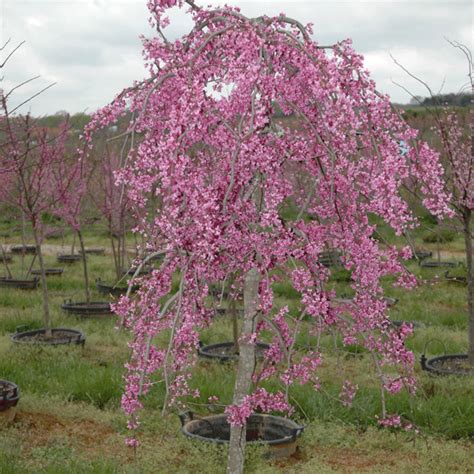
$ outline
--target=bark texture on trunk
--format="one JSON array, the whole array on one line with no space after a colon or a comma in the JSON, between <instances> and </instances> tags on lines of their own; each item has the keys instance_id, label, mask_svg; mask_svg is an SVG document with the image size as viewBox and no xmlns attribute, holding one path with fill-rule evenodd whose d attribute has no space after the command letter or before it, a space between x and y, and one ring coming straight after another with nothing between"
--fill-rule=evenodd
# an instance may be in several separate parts
<instances>
[{"instance_id":1,"label":"bark texture on trunk","mask_svg":"<svg viewBox=\"0 0 474 474\"><path fill-rule=\"evenodd\" d=\"M86 301L88 303L90 303L90 297L89 280L88 275L87 260L84 243L82 235L80 231L77 231L78 239L79 239L82 257L83 267L85 285Z\"/></svg>"},{"instance_id":2,"label":"bark texture on trunk","mask_svg":"<svg viewBox=\"0 0 474 474\"><path fill-rule=\"evenodd\" d=\"M249 394L252 380L252 376L255 368L255 345L247 342L250 336L254 333L257 321L258 295L260 276L257 269L253 268L245 275L244 290L244 319L241 334L241 341L239 345L239 358L233 398L233 405L241 405L245 396ZM244 466L246 439L246 426L231 426L227 471L230 474L242 474Z\"/></svg>"}]
</instances>

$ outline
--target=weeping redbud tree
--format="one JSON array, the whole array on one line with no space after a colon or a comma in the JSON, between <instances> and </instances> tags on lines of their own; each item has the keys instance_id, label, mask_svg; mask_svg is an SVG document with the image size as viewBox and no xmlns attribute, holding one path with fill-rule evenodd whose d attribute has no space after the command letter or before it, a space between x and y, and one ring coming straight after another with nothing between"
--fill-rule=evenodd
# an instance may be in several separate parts
<instances>
[{"instance_id":1,"label":"weeping redbud tree","mask_svg":"<svg viewBox=\"0 0 474 474\"><path fill-rule=\"evenodd\" d=\"M405 270L401 260L410 257L410 250L381 245L372 237L375 227L369 223L369 215L379 216L399 234L417 223L400 193L403 182L413 175L423 184L424 204L436 217L447 212L441 179L442 170L437 154L422 142L401 156L400 141L412 145L417 134L392 112L388 96L379 94L349 40L323 47L311 39L312 29L286 16L247 18L236 8L201 9L193 1L157 0L147 2L158 37L144 40L144 56L150 77L121 92L114 101L95 115L86 134L92 147L92 131L111 123L130 110L134 115L128 134L140 136L117 180L127 185L129 198L144 212L153 194L161 199L161 211L151 221L143 216L138 227L151 248L155 242L166 243L152 250L166 254L162 265L143 283L136 297L123 297L114 308L134 334L122 406L130 418L129 428L136 428L141 396L149 392L152 373L160 372L166 388L164 411L188 394L201 330L213 324L214 314L207 301L211 285L232 281L231 298L244 291L244 311L233 403L227 408L231 429L228 472L242 472L246 421L253 411L291 411L286 390L272 393L258 386L262 381L276 377L287 387L297 382L311 384L318 390L318 367L325 361L318 345L311 351L294 351L296 336L307 319L314 335L338 330L345 344L360 344L372 353L375 373L380 377L382 402L385 391L414 390L413 355L403 344L411 328L392 329L388 321L380 279L387 274L397 274L397 285L414 286L414 278ZM345 308L330 303L335 294L326 288L330 271L317 262L320 254L328 248L340 250L344 266L352 272L353 304ZM272 284L282 272L301 295L302 312L297 317L275 307ZM194 27L181 40L169 41L163 31L168 7L187 5ZM256 366L255 345L264 329L274 335L261 365ZM290 201L299 208L293 219L282 219L282 209ZM309 192L303 193L293 175L302 173L311 183ZM384 402L381 424L396 425L400 419L387 413ZM274 117L277 108L299 126L291 127ZM156 345L155 336L169 334L167 346ZM177 291L173 291L173 278L178 273L180 279ZM352 398L353 386L344 384Z\"/></svg>"}]
</instances>

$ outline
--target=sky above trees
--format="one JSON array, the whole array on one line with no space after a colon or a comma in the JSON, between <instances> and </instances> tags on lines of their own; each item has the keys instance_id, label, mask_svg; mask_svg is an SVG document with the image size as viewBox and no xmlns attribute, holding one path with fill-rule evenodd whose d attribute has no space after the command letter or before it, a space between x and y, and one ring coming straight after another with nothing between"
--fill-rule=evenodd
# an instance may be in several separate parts
<instances>
[{"instance_id":1,"label":"sky above trees","mask_svg":"<svg viewBox=\"0 0 474 474\"><path fill-rule=\"evenodd\" d=\"M152 35L153 31L147 26L146 0L0 0L0 39L2 44L10 38L12 46L24 40L25 44L9 64L1 87L7 90L16 84L37 75L42 77L19 90L13 103L19 103L53 81L57 84L22 110L30 110L35 114L52 114L59 110L92 112L112 99L114 93L132 81L141 79L145 75L141 53L140 34ZM423 95L424 91L404 74L392 61L390 53L411 71L428 80L437 92L442 86L442 92L458 92L468 80L465 64L459 55L455 55L444 37L461 42L472 48L472 6L470 1L415 0L331 1L326 0L296 1L228 0L228 4L240 6L246 16L276 15L281 12L305 22L314 23L314 38L322 44L333 43L348 37L353 39L355 49L366 57L366 64L381 91L390 94L393 101L405 103L411 98L391 81L400 82L414 93ZM170 40L186 33L190 26L181 11L172 11L172 25L166 32ZM209 0L203 3L221 4L225 2Z\"/></svg>"}]
</instances>

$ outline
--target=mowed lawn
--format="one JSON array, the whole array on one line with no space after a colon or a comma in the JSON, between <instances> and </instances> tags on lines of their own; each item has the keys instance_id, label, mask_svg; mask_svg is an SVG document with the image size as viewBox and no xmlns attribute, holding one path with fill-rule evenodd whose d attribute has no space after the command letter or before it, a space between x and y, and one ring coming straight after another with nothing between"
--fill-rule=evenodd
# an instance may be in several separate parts
<instances>
[{"instance_id":1,"label":"mowed lawn","mask_svg":"<svg viewBox=\"0 0 474 474\"><path fill-rule=\"evenodd\" d=\"M162 418L163 385L157 382L145 402L139 433L141 444L137 451L125 446L126 420L120 408L125 360L128 356L128 333L116 329L115 317L83 319L63 314L60 307L65 299L84 300L82 267L78 263L65 267L63 276L48 277L54 326L81 329L88 338L84 347L20 347L10 342L10 336L18 326L41 327L41 290L25 291L0 288L0 378L18 383L22 394L14 423L0 426L0 473L123 473L225 473L226 451L221 447L189 441L181 433L176 412ZM443 270L424 270L413 261L409 266L424 282L412 292L391 288L389 279L385 283L387 295L398 298L398 303L389 311L392 319L420 322L409 342L417 360L418 392L413 398L403 394L388 397L389 412L400 414L419 428L420 435L379 429L374 415L380 414L379 387L373 373L370 356L358 347L343 348L336 337L326 336L322 342L326 354L320 374L322 390L316 393L311 387L293 386L290 394L296 410L293 418L306 426L298 452L287 460L269 461L261 448L248 449L247 472L269 473L362 472L428 472L433 473L474 472L474 377L432 377L420 371L419 359L424 350L428 355L465 352L467 347L467 327L465 287L444 281ZM236 365L200 361L196 368L192 386L201 390L200 398L188 400L190 408L200 414L221 412L231 400ZM96 278L113 281L112 256L88 256L94 300L102 300L93 287ZM221 316L214 326L202 334L203 343L231 340L232 328L228 318ZM277 307L288 305L293 312L299 308L298 294L285 282L274 286ZM359 384L359 391L351 408L342 407L338 399L340 388L346 377ZM462 238L457 235L453 241L441 244L443 258L462 260ZM106 232L97 226L86 231L86 245L108 247ZM331 283L340 295L351 294L345 271L336 271ZM304 352L316 344L313 337L303 334L297 342L298 349ZM20 243L20 237L13 230L4 242ZM15 257L11 269L21 270L21 257ZM47 266L58 266L54 255L47 255ZM437 244L425 244L417 237L417 245L434 250ZM219 404L207 405L210 395L219 396ZM50 240L46 244L61 245L61 240ZM277 381L267 384L276 389Z\"/></svg>"}]
</instances>

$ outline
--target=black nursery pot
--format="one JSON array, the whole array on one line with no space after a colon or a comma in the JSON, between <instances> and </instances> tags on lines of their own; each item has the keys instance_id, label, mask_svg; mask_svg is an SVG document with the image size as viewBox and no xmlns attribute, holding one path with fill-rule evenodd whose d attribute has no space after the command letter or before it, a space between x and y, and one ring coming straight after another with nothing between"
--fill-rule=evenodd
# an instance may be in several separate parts
<instances>
[{"instance_id":1,"label":"black nursery pot","mask_svg":"<svg viewBox=\"0 0 474 474\"><path fill-rule=\"evenodd\" d=\"M425 354L422 354L420 361L422 369L436 375L446 375L469 376L474 376L474 367L470 367L468 363L468 354L449 354L428 359L426 358Z\"/></svg>"},{"instance_id":2,"label":"black nursery pot","mask_svg":"<svg viewBox=\"0 0 474 474\"><path fill-rule=\"evenodd\" d=\"M57 257L58 262L65 263L74 263L80 261L82 258L82 256L78 254L58 254Z\"/></svg>"},{"instance_id":3,"label":"black nursery pot","mask_svg":"<svg viewBox=\"0 0 474 474\"><path fill-rule=\"evenodd\" d=\"M425 260L421 262L420 263L420 267L425 268L454 268L460 265L459 264L458 262L450 261L445 261Z\"/></svg>"},{"instance_id":4,"label":"black nursery pot","mask_svg":"<svg viewBox=\"0 0 474 474\"><path fill-rule=\"evenodd\" d=\"M64 270L61 268L46 268L45 271L45 275L48 276L61 276ZM36 270L32 270L31 273L33 275L41 275L41 269L34 269Z\"/></svg>"},{"instance_id":5,"label":"black nursery pot","mask_svg":"<svg viewBox=\"0 0 474 474\"><path fill-rule=\"evenodd\" d=\"M445 272L445 280L449 282L456 283L458 283L462 285L466 285L467 283L467 276L459 276L451 275L449 271L449 270Z\"/></svg>"},{"instance_id":6,"label":"black nursery pot","mask_svg":"<svg viewBox=\"0 0 474 474\"><path fill-rule=\"evenodd\" d=\"M27 290L32 290L37 288L39 284L39 279L35 278L26 280L17 279L5 277L0 277L0 287L13 288Z\"/></svg>"},{"instance_id":7,"label":"black nursery pot","mask_svg":"<svg viewBox=\"0 0 474 474\"><path fill-rule=\"evenodd\" d=\"M239 359L239 354L236 354L233 352L234 344L233 342L222 342L224 343L219 343L205 346L201 346L198 351L199 356L206 358L215 360L220 362L235 361ZM265 343L256 343L256 354L258 358L262 358L264 353L270 346Z\"/></svg>"},{"instance_id":8,"label":"black nursery pot","mask_svg":"<svg viewBox=\"0 0 474 474\"><path fill-rule=\"evenodd\" d=\"M73 302L69 300L64 302L64 303L61 307L65 312L83 317L106 316L113 314L109 302Z\"/></svg>"},{"instance_id":9,"label":"black nursery pot","mask_svg":"<svg viewBox=\"0 0 474 474\"><path fill-rule=\"evenodd\" d=\"M272 415L258 414L253 414L247 421L246 438L246 442L253 445L261 445L268 446L267 457L275 459L288 457L295 453L297 448L297 440L305 428L289 419ZM230 425L225 414L208 416L201 418L196 417L192 412L188 412L180 415L179 414L182 426L181 430L184 435L192 439L219 444L225 444L229 443L230 437Z\"/></svg>"},{"instance_id":10,"label":"black nursery pot","mask_svg":"<svg viewBox=\"0 0 474 474\"><path fill-rule=\"evenodd\" d=\"M432 257L433 253L430 251L419 250L415 251L413 256L412 259L423 260Z\"/></svg>"},{"instance_id":11,"label":"black nursery pot","mask_svg":"<svg viewBox=\"0 0 474 474\"><path fill-rule=\"evenodd\" d=\"M138 268L131 268L129 269L124 269L122 272L122 276L128 276L132 277L134 276L137 269ZM152 269L148 267L144 267L139 271L138 276L141 276L150 274L152 271Z\"/></svg>"},{"instance_id":12,"label":"black nursery pot","mask_svg":"<svg viewBox=\"0 0 474 474\"><path fill-rule=\"evenodd\" d=\"M16 406L20 398L20 391L17 385L12 382L5 380L0 380L0 413L8 410L11 408Z\"/></svg>"},{"instance_id":13,"label":"black nursery pot","mask_svg":"<svg viewBox=\"0 0 474 474\"><path fill-rule=\"evenodd\" d=\"M101 255L99 256L105 255L105 248L99 247L101 248L86 248L84 253L87 255L87 254L96 255ZM82 255L82 251L80 249L78 253Z\"/></svg>"},{"instance_id":14,"label":"black nursery pot","mask_svg":"<svg viewBox=\"0 0 474 474\"><path fill-rule=\"evenodd\" d=\"M52 338L46 338L46 328L19 332L17 327L17 332L11 336L11 340L16 344L35 345L48 345L52 346L73 344L74 345L84 345L86 338L82 332L78 330L65 328L56 328L52 329Z\"/></svg>"},{"instance_id":15,"label":"black nursery pot","mask_svg":"<svg viewBox=\"0 0 474 474\"><path fill-rule=\"evenodd\" d=\"M15 245L10 248L11 252L15 254L28 254L35 255L36 253L36 246L34 245Z\"/></svg>"},{"instance_id":16,"label":"black nursery pot","mask_svg":"<svg viewBox=\"0 0 474 474\"><path fill-rule=\"evenodd\" d=\"M96 287L99 293L103 295L110 295L114 297L119 297L126 294L128 290L128 286L113 286L105 284L101 279L96 279ZM131 290L133 292L137 291L138 286L134 285Z\"/></svg>"}]
</instances>

